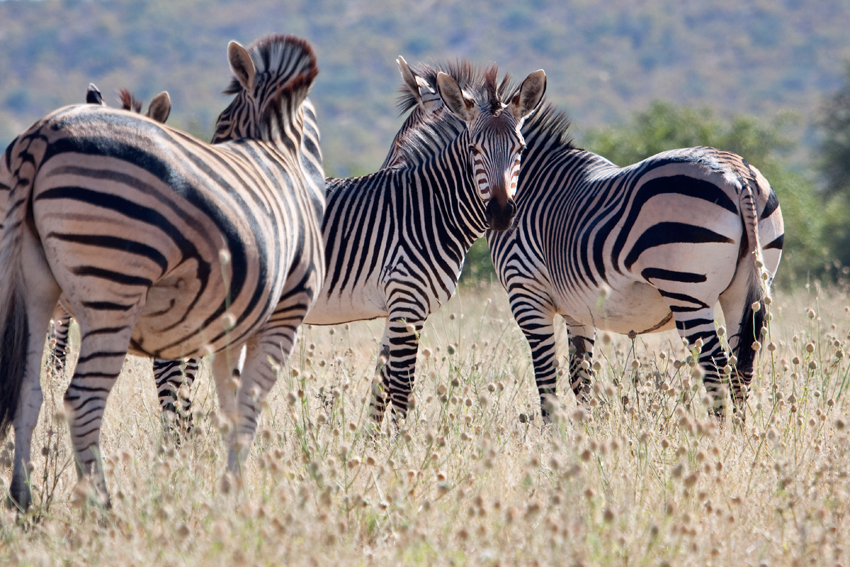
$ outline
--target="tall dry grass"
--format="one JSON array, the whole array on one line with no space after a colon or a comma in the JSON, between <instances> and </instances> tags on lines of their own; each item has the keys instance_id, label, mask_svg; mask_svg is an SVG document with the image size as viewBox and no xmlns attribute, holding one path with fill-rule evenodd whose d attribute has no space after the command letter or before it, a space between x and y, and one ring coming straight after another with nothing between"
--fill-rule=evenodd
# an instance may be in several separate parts
<instances>
[{"instance_id":1,"label":"tall dry grass","mask_svg":"<svg viewBox=\"0 0 850 567\"><path fill-rule=\"evenodd\" d=\"M131 357L111 396L105 419L102 446L113 504L111 511L84 509L86 491L76 488L67 428L61 418L61 398L68 377L44 377L46 403L36 432L32 478L36 500L31 512L17 523L14 511L3 511L0 523L0 564L21 565L548 565L833 565L850 563L845 547L850 539L848 459L848 345L850 326L847 294L834 290L775 293L769 335L761 352L746 425L728 420L722 428L708 415L705 394L687 361L688 354L674 332L636 338L599 335L592 411L578 410L564 378L559 385L561 407L552 426L541 424L527 345L510 316L504 292L495 287L462 292L430 320L423 333L413 411L400 429L367 436L366 402L373 376L383 321L328 328L305 328L296 354L269 399L242 479L224 475L226 460L212 383L205 367L195 389L196 435L179 447L163 436L149 361ZM0 470L5 491L11 472L8 443ZM563 363L567 348L564 330L559 338Z\"/></svg>"}]
</instances>

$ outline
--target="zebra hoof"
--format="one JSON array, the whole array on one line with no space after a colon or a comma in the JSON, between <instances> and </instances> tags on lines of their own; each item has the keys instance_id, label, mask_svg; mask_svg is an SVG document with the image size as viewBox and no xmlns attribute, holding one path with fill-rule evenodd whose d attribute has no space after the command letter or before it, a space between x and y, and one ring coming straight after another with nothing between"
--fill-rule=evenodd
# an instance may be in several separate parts
<instances>
[{"instance_id":1,"label":"zebra hoof","mask_svg":"<svg viewBox=\"0 0 850 567\"><path fill-rule=\"evenodd\" d=\"M6 500L7 509L16 509L20 513L26 512L29 508L32 502L32 497L30 487L21 479L13 478L9 491L9 495Z\"/></svg>"}]
</instances>

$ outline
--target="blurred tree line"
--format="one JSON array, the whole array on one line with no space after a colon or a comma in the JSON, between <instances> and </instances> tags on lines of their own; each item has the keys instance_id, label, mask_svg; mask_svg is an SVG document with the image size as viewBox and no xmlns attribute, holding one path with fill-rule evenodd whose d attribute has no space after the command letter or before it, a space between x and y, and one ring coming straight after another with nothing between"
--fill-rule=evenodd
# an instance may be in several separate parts
<instances>
[{"instance_id":1,"label":"blurred tree line","mask_svg":"<svg viewBox=\"0 0 850 567\"><path fill-rule=\"evenodd\" d=\"M785 224L786 235L783 254L775 285L786 287L817 281L850 286L850 63L843 86L824 101L817 122L821 135L817 155L808 160L808 168L793 167L789 156L803 150L788 133L800 118L786 112L769 121L749 116L718 117L709 108L697 108L656 101L622 125L587 131L577 145L605 157L620 166L629 165L666 150L696 146L710 146L739 154L761 170L778 195ZM469 254L462 281L466 283L495 278L486 245L483 239L475 243Z\"/></svg>"}]
</instances>

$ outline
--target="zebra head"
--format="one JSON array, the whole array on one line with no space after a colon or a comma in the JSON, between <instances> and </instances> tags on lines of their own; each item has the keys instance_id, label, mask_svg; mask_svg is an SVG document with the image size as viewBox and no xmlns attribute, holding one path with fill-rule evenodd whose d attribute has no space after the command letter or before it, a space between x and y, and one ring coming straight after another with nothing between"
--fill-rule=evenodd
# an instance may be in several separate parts
<instances>
[{"instance_id":1,"label":"zebra head","mask_svg":"<svg viewBox=\"0 0 850 567\"><path fill-rule=\"evenodd\" d=\"M165 123L170 115L171 107L171 100L167 91L163 91L156 96L151 102L146 116L160 123ZM137 113L141 113L142 102L136 98L129 90L122 88L118 93L123 109ZM86 92L86 103L101 106L107 106L103 99L102 94L94 84L90 83Z\"/></svg>"},{"instance_id":2,"label":"zebra head","mask_svg":"<svg viewBox=\"0 0 850 567\"><path fill-rule=\"evenodd\" d=\"M171 107L171 100L167 91L163 91L155 97L151 102L146 116L160 123L165 123L170 115ZM122 104L122 108L137 113L141 113L142 103L131 92L126 89L119 89L119 98ZM90 85L90 88L95 85Z\"/></svg>"},{"instance_id":3,"label":"zebra head","mask_svg":"<svg viewBox=\"0 0 850 567\"><path fill-rule=\"evenodd\" d=\"M292 122L302 119L301 106L318 72L315 55L309 43L294 36L271 34L251 44L247 49L233 40L228 46L228 58L234 76L224 94L236 94L235 98L218 118L212 144L243 138L265 140L296 148L300 145L301 125Z\"/></svg>"},{"instance_id":4,"label":"zebra head","mask_svg":"<svg viewBox=\"0 0 850 567\"><path fill-rule=\"evenodd\" d=\"M542 101L546 88L546 76L543 70L532 72L525 80L507 105L503 102L499 93L504 90L506 78L501 87L497 86L497 69L493 67L486 72L483 92L476 96L465 92L450 75L441 72L437 76L437 85L440 96L448 110L467 125L469 159L478 193L485 206L485 213L489 228L498 231L507 230L511 225L516 211L515 196L519 175L521 155L525 145L521 130L524 120L536 110Z\"/></svg>"}]
</instances>

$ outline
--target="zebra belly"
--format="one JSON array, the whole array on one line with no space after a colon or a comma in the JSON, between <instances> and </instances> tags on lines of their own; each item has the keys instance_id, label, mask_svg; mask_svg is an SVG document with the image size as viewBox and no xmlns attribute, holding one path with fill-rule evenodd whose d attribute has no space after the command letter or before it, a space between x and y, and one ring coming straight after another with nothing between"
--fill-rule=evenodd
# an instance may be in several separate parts
<instances>
[{"instance_id":1,"label":"zebra belly","mask_svg":"<svg viewBox=\"0 0 850 567\"><path fill-rule=\"evenodd\" d=\"M644 333L675 329L675 323L668 305L655 287L645 283L631 281L611 291L605 299L600 293L587 292L582 296L563 302L559 310L561 314L582 325L623 334L633 331L640 334Z\"/></svg>"},{"instance_id":2,"label":"zebra belly","mask_svg":"<svg viewBox=\"0 0 850 567\"><path fill-rule=\"evenodd\" d=\"M331 296L321 294L305 319L305 323L319 325L331 325L363 320L369 320L388 316L385 297L376 290L371 293L366 293L359 290L353 293L345 292Z\"/></svg>"}]
</instances>

